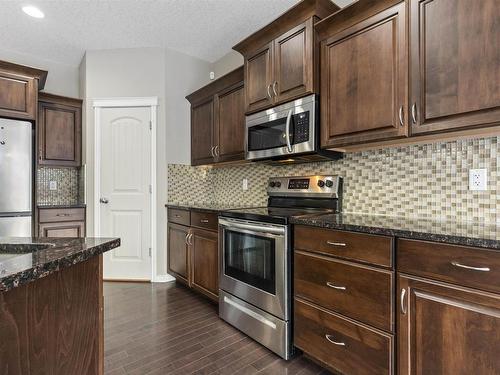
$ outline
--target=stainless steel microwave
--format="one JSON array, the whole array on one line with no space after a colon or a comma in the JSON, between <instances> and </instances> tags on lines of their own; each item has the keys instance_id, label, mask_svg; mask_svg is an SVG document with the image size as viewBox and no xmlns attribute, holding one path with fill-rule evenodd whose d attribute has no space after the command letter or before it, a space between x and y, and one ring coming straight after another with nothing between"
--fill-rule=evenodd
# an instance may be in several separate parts
<instances>
[{"instance_id":1,"label":"stainless steel microwave","mask_svg":"<svg viewBox=\"0 0 500 375\"><path fill-rule=\"evenodd\" d=\"M311 161L324 158L333 159L339 158L339 153L319 150L319 108L318 97L313 94L246 117L246 160L276 160L285 159L301 161L307 161L306 157L310 157Z\"/></svg>"}]
</instances>

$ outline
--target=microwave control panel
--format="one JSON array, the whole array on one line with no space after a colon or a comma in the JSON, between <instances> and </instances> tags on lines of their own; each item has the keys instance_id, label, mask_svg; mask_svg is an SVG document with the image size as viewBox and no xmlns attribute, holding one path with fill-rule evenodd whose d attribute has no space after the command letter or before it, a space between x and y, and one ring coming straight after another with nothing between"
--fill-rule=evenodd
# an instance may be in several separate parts
<instances>
[{"instance_id":1,"label":"microwave control panel","mask_svg":"<svg viewBox=\"0 0 500 375\"><path fill-rule=\"evenodd\" d=\"M309 111L300 113L294 115L294 144L305 142L309 142Z\"/></svg>"}]
</instances>

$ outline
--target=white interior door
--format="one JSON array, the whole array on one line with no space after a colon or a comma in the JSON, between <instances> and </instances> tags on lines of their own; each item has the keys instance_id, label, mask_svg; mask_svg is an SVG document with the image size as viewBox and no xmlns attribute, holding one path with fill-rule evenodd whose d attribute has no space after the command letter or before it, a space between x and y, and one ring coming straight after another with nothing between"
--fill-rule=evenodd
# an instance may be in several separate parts
<instances>
[{"instance_id":1,"label":"white interior door","mask_svg":"<svg viewBox=\"0 0 500 375\"><path fill-rule=\"evenodd\" d=\"M151 239L151 140L150 132L151 109L147 107L129 107L125 108L100 108L100 195L95 198L100 200L100 237L121 237L121 246L104 254L104 279L134 280L151 280L151 259L150 255Z\"/></svg>"}]
</instances>

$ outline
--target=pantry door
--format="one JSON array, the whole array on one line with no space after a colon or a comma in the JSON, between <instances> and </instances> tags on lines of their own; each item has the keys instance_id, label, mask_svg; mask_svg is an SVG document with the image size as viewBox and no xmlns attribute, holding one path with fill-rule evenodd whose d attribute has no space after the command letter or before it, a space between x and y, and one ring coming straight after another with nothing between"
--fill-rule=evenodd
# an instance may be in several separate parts
<instances>
[{"instance_id":1,"label":"pantry door","mask_svg":"<svg viewBox=\"0 0 500 375\"><path fill-rule=\"evenodd\" d=\"M103 275L105 280L123 280L150 281L152 276L151 255L152 242L151 203L152 196L151 155L151 107L120 107L116 108L99 108L99 118L100 144L99 177L100 183L98 199L99 217L99 236L104 237L121 237L121 246L104 254L104 264Z\"/></svg>"}]
</instances>

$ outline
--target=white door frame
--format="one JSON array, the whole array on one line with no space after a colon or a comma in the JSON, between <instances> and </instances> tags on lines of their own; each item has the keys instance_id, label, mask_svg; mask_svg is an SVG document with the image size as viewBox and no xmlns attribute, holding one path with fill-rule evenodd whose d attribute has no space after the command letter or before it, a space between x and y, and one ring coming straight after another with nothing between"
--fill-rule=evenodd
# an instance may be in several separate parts
<instances>
[{"instance_id":1,"label":"white door frame","mask_svg":"<svg viewBox=\"0 0 500 375\"><path fill-rule=\"evenodd\" d=\"M158 97L126 97L124 98L106 98L94 99L92 103L94 110L94 234L96 238L100 236L100 205L99 201L100 193L100 179L101 165L100 161L101 151L101 125L100 116L102 108L131 107L150 107L151 113L151 185L152 189L150 202L151 208L151 282L156 282L157 244L157 215L156 194L157 156L156 138L157 130L157 119Z\"/></svg>"}]
</instances>

